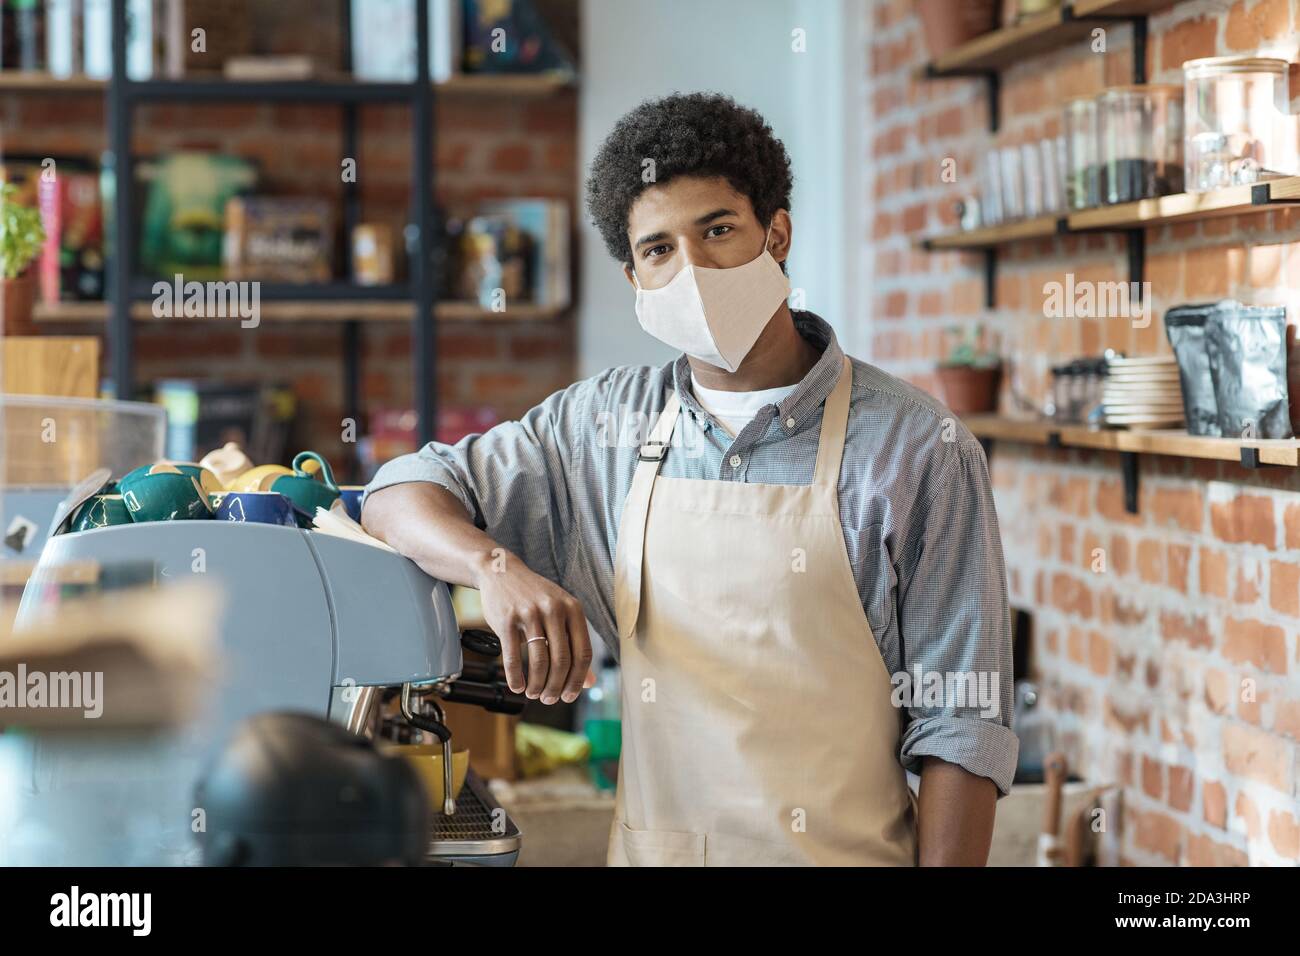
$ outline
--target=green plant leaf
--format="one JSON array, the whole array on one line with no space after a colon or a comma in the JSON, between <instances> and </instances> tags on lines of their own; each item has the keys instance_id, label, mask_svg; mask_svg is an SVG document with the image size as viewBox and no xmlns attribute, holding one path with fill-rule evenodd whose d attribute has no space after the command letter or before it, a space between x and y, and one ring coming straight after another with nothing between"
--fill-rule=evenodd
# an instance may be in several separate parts
<instances>
[{"instance_id":1,"label":"green plant leaf","mask_svg":"<svg viewBox=\"0 0 1300 956\"><path fill-rule=\"evenodd\" d=\"M16 185L7 183L0 186L0 272L4 279L16 279L40 253L45 239L45 235L39 211L18 202L15 198L19 191Z\"/></svg>"}]
</instances>

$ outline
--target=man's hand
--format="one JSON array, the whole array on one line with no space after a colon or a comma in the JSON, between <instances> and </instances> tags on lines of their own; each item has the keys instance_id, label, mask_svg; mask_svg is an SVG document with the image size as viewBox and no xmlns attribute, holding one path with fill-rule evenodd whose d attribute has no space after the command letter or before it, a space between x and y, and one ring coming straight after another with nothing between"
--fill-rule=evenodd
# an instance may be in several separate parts
<instances>
[{"instance_id":1,"label":"man's hand","mask_svg":"<svg viewBox=\"0 0 1300 956\"><path fill-rule=\"evenodd\" d=\"M480 590L484 620L500 639L507 682L512 692L520 693L549 705L560 699L570 703L576 700L584 686L588 686L592 651L584 614L579 602L558 586L527 568L522 561L511 554L490 561L477 577L475 585ZM528 662L526 684L523 665L525 655Z\"/></svg>"},{"instance_id":2,"label":"man's hand","mask_svg":"<svg viewBox=\"0 0 1300 956\"><path fill-rule=\"evenodd\" d=\"M387 487L366 498L361 521L365 529L417 563L431 577L480 589L485 620L501 641L508 684L511 690L550 705L560 699L572 703L584 687L595 683L589 671L592 653L584 615L579 603L562 589L536 573L475 525L462 503L447 490L428 482L412 482ZM526 654L529 664L526 683L521 665ZM523 644L533 636L547 639Z\"/></svg>"}]
</instances>

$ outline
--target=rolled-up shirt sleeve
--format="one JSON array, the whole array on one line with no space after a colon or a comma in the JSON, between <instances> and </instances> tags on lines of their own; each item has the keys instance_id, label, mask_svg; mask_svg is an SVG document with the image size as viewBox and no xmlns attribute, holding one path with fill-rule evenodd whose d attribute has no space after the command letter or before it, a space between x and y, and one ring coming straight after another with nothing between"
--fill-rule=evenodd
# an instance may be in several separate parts
<instances>
[{"instance_id":1,"label":"rolled-up shirt sleeve","mask_svg":"<svg viewBox=\"0 0 1300 956\"><path fill-rule=\"evenodd\" d=\"M554 581L563 577L568 531L575 522L569 484L571 444L566 435L587 383L581 382L555 393L517 421L504 422L483 433L467 436L452 446L433 441L416 452L395 458L382 466L366 488L363 502L378 490L398 484L421 481L435 483L457 496L477 525L503 547L518 555L530 569Z\"/></svg>"},{"instance_id":2,"label":"rolled-up shirt sleeve","mask_svg":"<svg viewBox=\"0 0 1300 956\"><path fill-rule=\"evenodd\" d=\"M977 442L966 433L949 447L918 510L898 565L898 608L904 667L914 691L907 703L908 720L901 742L901 760L906 768L920 773L921 758L931 755L994 781L1000 797L1009 792L1017 761L1019 744L1011 728L1013 692L1012 638L1001 543L985 457ZM923 693L928 681L943 680L941 698Z\"/></svg>"}]
</instances>

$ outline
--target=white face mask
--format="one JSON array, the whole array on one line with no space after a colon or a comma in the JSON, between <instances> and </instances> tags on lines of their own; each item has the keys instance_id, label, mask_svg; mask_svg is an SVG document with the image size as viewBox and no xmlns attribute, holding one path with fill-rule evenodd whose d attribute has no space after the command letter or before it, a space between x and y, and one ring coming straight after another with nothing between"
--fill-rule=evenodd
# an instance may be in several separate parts
<instances>
[{"instance_id":1,"label":"white face mask","mask_svg":"<svg viewBox=\"0 0 1300 956\"><path fill-rule=\"evenodd\" d=\"M768 250L766 235L762 254L738 267L716 269L686 265L664 287L644 290L637 281L636 313L643 330L666 344L700 360L732 372L736 371L777 309L790 293L790 282Z\"/></svg>"}]
</instances>

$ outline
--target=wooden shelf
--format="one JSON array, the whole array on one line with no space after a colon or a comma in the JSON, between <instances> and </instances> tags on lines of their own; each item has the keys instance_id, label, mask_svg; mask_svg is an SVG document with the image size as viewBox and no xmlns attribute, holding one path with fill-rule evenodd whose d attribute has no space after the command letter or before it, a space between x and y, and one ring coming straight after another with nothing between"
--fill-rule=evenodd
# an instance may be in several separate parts
<instances>
[{"instance_id":1,"label":"wooden shelf","mask_svg":"<svg viewBox=\"0 0 1300 956\"><path fill-rule=\"evenodd\" d=\"M1175 0L1078 0L1026 18L1016 25L1002 28L980 36L928 64L924 71L932 78L993 73L1021 62L1027 57L1059 48L1073 41L1089 36L1092 30L1108 19L1118 20L1134 16L1142 16L1171 5Z\"/></svg>"},{"instance_id":2,"label":"wooden shelf","mask_svg":"<svg viewBox=\"0 0 1300 956\"><path fill-rule=\"evenodd\" d=\"M1076 0L1071 5L1075 17L1115 17L1144 16L1173 6L1176 0Z\"/></svg>"},{"instance_id":3,"label":"wooden shelf","mask_svg":"<svg viewBox=\"0 0 1300 956\"><path fill-rule=\"evenodd\" d=\"M1155 454L1165 456L1239 462L1250 466L1254 463L1287 467L1300 467L1300 439L1257 439L1249 440L1193 436L1182 430L1105 430L1038 420L1021 420L992 415L964 417L963 421L976 437L998 441L1069 448L1084 448L1135 454Z\"/></svg>"},{"instance_id":4,"label":"wooden shelf","mask_svg":"<svg viewBox=\"0 0 1300 956\"><path fill-rule=\"evenodd\" d=\"M985 248L1023 240L1049 237L1064 231L1066 220L1055 216L1047 216L1001 225L947 234L922 240L922 246L932 250Z\"/></svg>"},{"instance_id":5,"label":"wooden shelf","mask_svg":"<svg viewBox=\"0 0 1300 956\"><path fill-rule=\"evenodd\" d=\"M1003 69L1020 61L1025 57L1059 47L1073 40L1087 35L1092 27L1089 23L1067 19L1065 7L1058 7L1026 18L1016 25L1001 28L982 35L931 62L926 71L931 76L955 76L985 73Z\"/></svg>"},{"instance_id":6,"label":"wooden shelf","mask_svg":"<svg viewBox=\"0 0 1300 956\"><path fill-rule=\"evenodd\" d=\"M0 74L0 91L57 93L62 92L70 93L101 92L106 90L107 85L105 81L84 76L56 77L44 72L30 71L2 70Z\"/></svg>"},{"instance_id":7,"label":"wooden shelf","mask_svg":"<svg viewBox=\"0 0 1300 956\"><path fill-rule=\"evenodd\" d=\"M1300 196L1300 177L1288 177L1254 184L1229 187L1204 193L1184 193L1089 209L1070 214L1068 224L1069 231L1114 230L1153 227L1177 222L1270 211L1273 203L1295 202Z\"/></svg>"},{"instance_id":8,"label":"wooden shelf","mask_svg":"<svg viewBox=\"0 0 1300 956\"><path fill-rule=\"evenodd\" d=\"M270 321L409 321L413 314L413 304L403 301L367 301L321 300L285 301L263 301L260 305L260 319ZM569 310L565 307L547 307L524 304L499 312L486 310L471 302L443 302L435 308L438 321L463 322L542 322L557 319ZM34 320L47 323L103 322L108 318L109 308L106 302L64 302L53 305L37 303L34 310ZM152 322L237 322L235 318L154 318L149 302L137 302L132 305L132 318Z\"/></svg>"},{"instance_id":9,"label":"wooden shelf","mask_svg":"<svg viewBox=\"0 0 1300 956\"><path fill-rule=\"evenodd\" d=\"M131 86L152 98L163 96L175 99L218 99L227 94L241 95L254 87L280 90L282 100L303 97L314 99L394 99L407 84L375 83L343 76L325 76L299 81L258 81L230 79L214 74L172 80L162 79L145 81ZM464 74L433 85L439 95L499 97L544 97L575 87L575 80L562 74L543 73L539 74ZM107 91L108 81L85 76L55 77L46 72L3 70L0 74L0 92L69 93L103 93Z\"/></svg>"},{"instance_id":10,"label":"wooden shelf","mask_svg":"<svg viewBox=\"0 0 1300 956\"><path fill-rule=\"evenodd\" d=\"M979 249L1061 233L1068 234L1095 231L1122 231L1157 227L1168 224L1226 216L1269 212L1280 205L1300 202L1300 177L1287 177L1249 185L1235 186L1200 194L1184 193L1078 211L1061 220L1049 216L1005 225L940 235L921 240L922 247L932 250Z\"/></svg>"},{"instance_id":11,"label":"wooden shelf","mask_svg":"<svg viewBox=\"0 0 1300 956\"><path fill-rule=\"evenodd\" d=\"M542 97L577 87L574 79L562 74L541 73L537 74L461 74L443 82L434 84L436 94L483 96L519 96Z\"/></svg>"}]
</instances>

